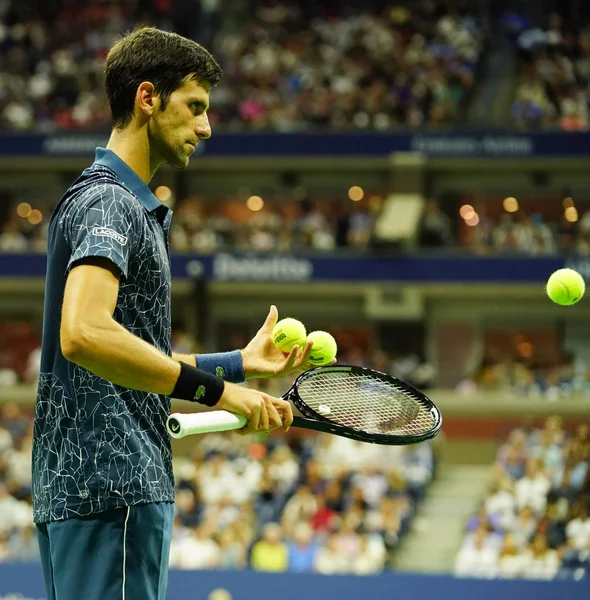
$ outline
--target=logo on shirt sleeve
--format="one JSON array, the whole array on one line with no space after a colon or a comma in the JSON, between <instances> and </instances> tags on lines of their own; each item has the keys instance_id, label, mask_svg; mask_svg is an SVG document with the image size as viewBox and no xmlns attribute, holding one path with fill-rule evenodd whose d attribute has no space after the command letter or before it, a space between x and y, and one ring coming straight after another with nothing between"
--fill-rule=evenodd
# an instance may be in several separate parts
<instances>
[{"instance_id":1,"label":"logo on shirt sleeve","mask_svg":"<svg viewBox=\"0 0 590 600\"><path fill-rule=\"evenodd\" d=\"M122 245L126 245L128 238L111 229L103 227L95 227L92 231L92 235L103 237L109 237L113 239Z\"/></svg>"}]
</instances>

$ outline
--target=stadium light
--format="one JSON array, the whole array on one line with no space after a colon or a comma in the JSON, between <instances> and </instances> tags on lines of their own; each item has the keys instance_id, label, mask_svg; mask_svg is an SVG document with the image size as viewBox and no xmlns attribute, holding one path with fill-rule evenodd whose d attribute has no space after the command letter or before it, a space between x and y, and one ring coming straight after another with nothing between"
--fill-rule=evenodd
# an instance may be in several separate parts
<instances>
[{"instance_id":1,"label":"stadium light","mask_svg":"<svg viewBox=\"0 0 590 600\"><path fill-rule=\"evenodd\" d=\"M170 187L162 185L157 187L154 193L158 200L162 202L167 202L171 199L172 195L172 191Z\"/></svg>"},{"instance_id":2,"label":"stadium light","mask_svg":"<svg viewBox=\"0 0 590 600\"><path fill-rule=\"evenodd\" d=\"M348 194L350 200L357 202L361 200L364 196L364 190L359 186L353 186L349 189Z\"/></svg>"},{"instance_id":3,"label":"stadium light","mask_svg":"<svg viewBox=\"0 0 590 600\"><path fill-rule=\"evenodd\" d=\"M578 221L578 212L576 208L572 206L567 208L566 208L564 213L565 219L569 222L573 223Z\"/></svg>"},{"instance_id":4,"label":"stadium light","mask_svg":"<svg viewBox=\"0 0 590 600\"><path fill-rule=\"evenodd\" d=\"M19 217L24 218L28 218L32 212L32 208L30 204L25 202L18 204L16 211Z\"/></svg>"},{"instance_id":5,"label":"stadium light","mask_svg":"<svg viewBox=\"0 0 590 600\"><path fill-rule=\"evenodd\" d=\"M467 204L462 206L459 210L459 213L461 217L465 219L467 215L474 212L474 210L473 206Z\"/></svg>"},{"instance_id":6,"label":"stadium light","mask_svg":"<svg viewBox=\"0 0 590 600\"><path fill-rule=\"evenodd\" d=\"M504 199L503 203L503 207L505 211L510 213L514 213L518 211L519 205L517 199L513 197L508 197Z\"/></svg>"},{"instance_id":7,"label":"stadium light","mask_svg":"<svg viewBox=\"0 0 590 600\"><path fill-rule=\"evenodd\" d=\"M27 218L28 222L32 224L33 225L37 225L42 222L43 216L41 211L37 209L33 209Z\"/></svg>"},{"instance_id":8,"label":"stadium light","mask_svg":"<svg viewBox=\"0 0 590 600\"><path fill-rule=\"evenodd\" d=\"M247 200L246 204L248 209L254 212L260 211L264 207L264 202L262 198L258 196L250 196Z\"/></svg>"}]
</instances>

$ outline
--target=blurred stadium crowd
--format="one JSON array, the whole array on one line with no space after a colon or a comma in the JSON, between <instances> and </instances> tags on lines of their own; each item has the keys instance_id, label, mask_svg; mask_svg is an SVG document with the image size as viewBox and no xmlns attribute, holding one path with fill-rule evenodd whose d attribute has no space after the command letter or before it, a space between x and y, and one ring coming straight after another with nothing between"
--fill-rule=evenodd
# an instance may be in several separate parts
<instances>
[{"instance_id":1,"label":"blurred stadium crowd","mask_svg":"<svg viewBox=\"0 0 590 600\"><path fill-rule=\"evenodd\" d=\"M407 532L416 510L436 472L437 449L428 443L409 447L380 447L329 436L252 438L227 433L206 435L189 456L178 456L174 463L177 485L176 513L170 561L175 569L252 569L260 571L374 574L389 568L396 549ZM491 486L478 511L466 522L464 542L456 558L456 576L538 579L579 578L590 572L590 447L589 426L581 423L572 433L565 433L559 417L549 417L542 428L524 428L513 431L498 451ZM30 501L30 461L31 417L10 402L0 408L0 561L37 561L38 551Z\"/></svg>"},{"instance_id":2,"label":"blurred stadium crowd","mask_svg":"<svg viewBox=\"0 0 590 600\"><path fill-rule=\"evenodd\" d=\"M535 579L573 578L580 579L590 573L590 472L588 468L590 457L589 424L580 424L573 433L565 433L560 417L549 417L541 429L519 429L512 432L504 445L499 449L492 484L478 511L466 523L464 543L456 559L455 572L458 576L486 578Z\"/></svg>"},{"instance_id":3,"label":"blurred stadium crowd","mask_svg":"<svg viewBox=\"0 0 590 600\"><path fill-rule=\"evenodd\" d=\"M211 49L228 75L213 93L211 117L214 126L233 130L264 129L287 132L311 129L366 129L389 130L399 127L440 127L460 120L477 83L482 60L491 42L489 13L481 13L478 3L456 2L371 0L363 3L330 1L234 2L211 0L196 3L168 0L116 0L81 3L59 0L51 2L6 0L0 4L0 107L0 130L29 131L99 130L109 127L110 119L102 87L102 61L116 36L140 23L170 29L199 41ZM517 13L506 13L493 27L511 40L520 65L512 111L512 124L523 128L581 130L589 127L590 32L556 2L556 10L535 21Z\"/></svg>"},{"instance_id":4,"label":"blurred stadium crowd","mask_svg":"<svg viewBox=\"0 0 590 600\"><path fill-rule=\"evenodd\" d=\"M518 127L530 129L561 129L569 131L585 130L589 128L590 88L590 29L571 19L567 19L556 12L548 16L546 24L539 27L523 19L519 25L523 30L515 37L520 59L520 76L512 111L513 123ZM581 10L586 10L582 3Z\"/></svg>"},{"instance_id":5,"label":"blurred stadium crowd","mask_svg":"<svg viewBox=\"0 0 590 600\"><path fill-rule=\"evenodd\" d=\"M543 353L543 344L549 344L541 339L527 341L527 337L515 333L513 342L501 347L491 342L484 342L483 356L474 366L473 374L458 381L455 388L458 394L472 397L475 392L491 392L501 395L553 402L574 398L585 399L590 398L590 366L581 357L562 353L561 349ZM367 348L364 340L352 332L332 331L338 342L339 350L338 359L341 364L355 364L385 372L405 380L421 389L427 390L439 386L437 369L417 353L392 346L386 350L380 348L377 341ZM14 319L0 320L0 390L22 385L36 385L39 376L40 354L40 324L24 319ZM193 338L183 328L173 329L172 346L174 351L188 353L200 352ZM287 382L265 382L269 386L277 386L268 392L280 396L286 388ZM241 335L231 347L244 347L248 340Z\"/></svg>"},{"instance_id":6,"label":"blurred stadium crowd","mask_svg":"<svg viewBox=\"0 0 590 600\"><path fill-rule=\"evenodd\" d=\"M311 128L367 128L388 129L401 125L438 127L453 120L475 82L477 67L482 53L484 37L475 9L464 1L465 10L447 9L443 3L426 1L394 4L378 0L363 2L362 9L353 2L295 2L291 0L275 3L256 0L242 3L217 0L195 3L166 0L112 0L108 2L73 3L66 0L20 2L12 0L0 4L0 62L3 67L0 82L0 129L23 131L34 129L44 131L106 128L111 124L101 82L102 61L117 35L140 23L156 25L198 40L211 49L228 75L213 95L211 122L233 129L251 128L290 131Z\"/></svg>"},{"instance_id":7,"label":"blurred stadium crowd","mask_svg":"<svg viewBox=\"0 0 590 600\"><path fill-rule=\"evenodd\" d=\"M480 367L472 378L461 381L457 386L457 392L468 394L478 390L485 391L503 392L519 398L542 399L553 402L574 397L590 398L590 367L583 361L571 356L563 356L555 360L547 362L522 358L516 359L509 357L505 360L496 360L484 359Z\"/></svg>"},{"instance_id":8,"label":"blurred stadium crowd","mask_svg":"<svg viewBox=\"0 0 590 600\"><path fill-rule=\"evenodd\" d=\"M258 196L214 200L188 196L176 203L170 236L171 250L176 253L209 253L221 251L292 252L373 252L384 247L382 242L374 237L375 225L387 200L382 192L368 194L363 191L364 198L354 202L347 198L305 198L301 200L275 195L264 200ZM416 250L440 249L488 254L548 255L561 253L590 256L590 211L585 201L569 207L560 215L553 209L561 204L561 199L541 199L531 209L522 207L516 212L503 212L501 200L489 200L476 204L477 222L461 219L456 201L446 205L432 198L425 202L423 213L416 227L414 245ZM28 204L11 202L0 225L0 253L45 252L50 212L42 213ZM30 220L31 213L39 214L39 220ZM18 215L24 205L28 212Z\"/></svg>"},{"instance_id":9,"label":"blurred stadium crowd","mask_svg":"<svg viewBox=\"0 0 590 600\"><path fill-rule=\"evenodd\" d=\"M392 554L407 531L416 509L434 475L436 460L430 443L405 448L375 446L326 435L301 438L266 437L262 440L230 434L211 434L203 438L190 456L177 457L174 464L177 487L176 514L170 560L173 567L183 569L239 569L248 567L261 571L373 574L386 569ZM39 559L30 498L32 418L15 404L0 405L0 561L28 561Z\"/></svg>"}]
</instances>

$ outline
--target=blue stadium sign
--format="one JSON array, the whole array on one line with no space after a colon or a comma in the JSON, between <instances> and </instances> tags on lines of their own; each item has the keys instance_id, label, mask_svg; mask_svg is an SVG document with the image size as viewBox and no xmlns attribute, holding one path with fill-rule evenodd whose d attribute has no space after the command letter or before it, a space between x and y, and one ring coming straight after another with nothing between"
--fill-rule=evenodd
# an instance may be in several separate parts
<instances>
[{"instance_id":1,"label":"blue stadium sign","mask_svg":"<svg viewBox=\"0 0 590 600\"><path fill-rule=\"evenodd\" d=\"M211 139L199 145L197 155L226 157L233 156L334 156L350 156L383 157L395 152L420 152L430 157L463 158L467 157L494 158L565 157L590 157L590 132L465 132L454 131L449 132L398 133L372 132L298 133L291 134L273 133L215 133ZM52 135L29 135L7 134L0 136L0 156L92 156L95 148L106 144L109 134L104 133L68 133Z\"/></svg>"},{"instance_id":2,"label":"blue stadium sign","mask_svg":"<svg viewBox=\"0 0 590 600\"><path fill-rule=\"evenodd\" d=\"M229 253L221 253L214 255L172 255L172 276L177 279L203 279L224 282L270 282L275 283L302 282L428 282L451 283L519 283L544 284L551 272L565 266L576 268L588 279L590 275L590 258L569 259L565 257L501 257L445 256L372 257L365 255L344 256L340 255L312 255ZM0 277L45 277L46 256L38 254L3 254L0 260Z\"/></svg>"}]
</instances>

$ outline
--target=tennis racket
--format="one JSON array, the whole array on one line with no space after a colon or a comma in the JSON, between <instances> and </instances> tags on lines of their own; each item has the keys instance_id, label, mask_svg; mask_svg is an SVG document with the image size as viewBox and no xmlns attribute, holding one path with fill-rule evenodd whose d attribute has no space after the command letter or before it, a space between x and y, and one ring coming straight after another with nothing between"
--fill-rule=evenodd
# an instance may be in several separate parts
<instances>
[{"instance_id":1,"label":"tennis racket","mask_svg":"<svg viewBox=\"0 0 590 600\"><path fill-rule=\"evenodd\" d=\"M421 392L406 382L383 373L356 366L335 365L314 368L299 375L283 399L291 401L303 416L295 416L292 426L333 434L369 443L389 445L401 445L414 444L433 438L441 430L442 416L435 404ZM167 428L172 438L181 438L189 435L238 429L245 426L247 419L227 411L215 411L187 414L175 413L170 415L167 421Z\"/></svg>"}]
</instances>

